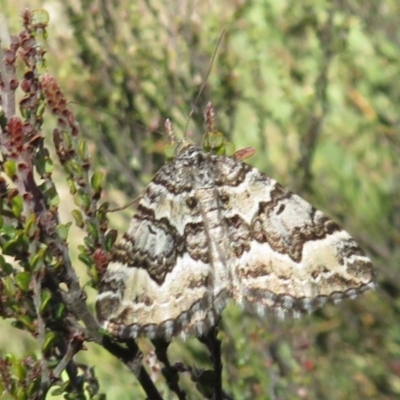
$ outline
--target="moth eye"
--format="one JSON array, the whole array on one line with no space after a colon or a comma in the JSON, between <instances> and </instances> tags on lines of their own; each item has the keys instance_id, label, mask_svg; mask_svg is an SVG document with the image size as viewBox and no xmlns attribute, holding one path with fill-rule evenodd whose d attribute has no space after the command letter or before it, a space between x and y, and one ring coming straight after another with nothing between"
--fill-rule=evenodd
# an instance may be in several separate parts
<instances>
[{"instance_id":1,"label":"moth eye","mask_svg":"<svg viewBox=\"0 0 400 400\"><path fill-rule=\"evenodd\" d=\"M190 209L194 209L197 205L197 200L193 197L189 197L186 199L186 203L189 208Z\"/></svg>"}]
</instances>

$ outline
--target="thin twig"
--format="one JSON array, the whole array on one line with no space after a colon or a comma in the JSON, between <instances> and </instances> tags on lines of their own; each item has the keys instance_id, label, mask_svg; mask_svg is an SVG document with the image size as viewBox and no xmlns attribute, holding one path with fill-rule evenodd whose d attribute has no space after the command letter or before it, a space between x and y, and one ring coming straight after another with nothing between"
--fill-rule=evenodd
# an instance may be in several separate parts
<instances>
[{"instance_id":1,"label":"thin twig","mask_svg":"<svg viewBox=\"0 0 400 400\"><path fill-rule=\"evenodd\" d=\"M160 361L164 364L164 368L162 369L162 373L171 391L173 391L177 396L179 400L186 400L186 392L180 388L179 383L179 374L176 368L170 364L168 357L167 352L170 342L161 339L157 339L152 341L152 342L155 347L155 352L158 359Z\"/></svg>"},{"instance_id":2,"label":"thin twig","mask_svg":"<svg viewBox=\"0 0 400 400\"><path fill-rule=\"evenodd\" d=\"M4 53L1 47L1 38L0 40L0 74L2 78L3 85L3 90L0 91L1 100L1 104L3 108L5 117L8 119L15 115L15 92L11 88L12 71L7 67L4 61Z\"/></svg>"},{"instance_id":3,"label":"thin twig","mask_svg":"<svg viewBox=\"0 0 400 400\"><path fill-rule=\"evenodd\" d=\"M41 315L40 309L41 305L41 297L42 289L41 285L42 279L42 274L40 270L39 272L34 274L33 279L33 300L37 317L38 334L37 339L39 348L42 352L41 367L41 393L44 399L51 385L50 373L49 368L48 361L46 357L43 353L43 348L45 340L46 330L46 325Z\"/></svg>"},{"instance_id":4,"label":"thin twig","mask_svg":"<svg viewBox=\"0 0 400 400\"><path fill-rule=\"evenodd\" d=\"M126 347L124 347L114 342L106 336L104 336L102 342L103 347L123 362L136 377L149 398L147 399L156 400L163 400L150 377L142 364L142 354L137 346L136 342L132 340L125 341Z\"/></svg>"},{"instance_id":5,"label":"thin twig","mask_svg":"<svg viewBox=\"0 0 400 400\"><path fill-rule=\"evenodd\" d=\"M82 341L78 340L72 339L68 344L68 346L62 359L57 366L53 371L53 375L56 379L60 377L62 372L66 369L68 365L71 361L76 353L82 348Z\"/></svg>"},{"instance_id":6,"label":"thin twig","mask_svg":"<svg viewBox=\"0 0 400 400\"><path fill-rule=\"evenodd\" d=\"M211 357L213 364L213 368L215 376L214 385L214 395L213 400L224 400L225 397L222 388L222 371L221 348L221 341L217 338L218 332L218 328L214 327L205 335L199 338L202 343L206 345L210 352Z\"/></svg>"},{"instance_id":7,"label":"thin twig","mask_svg":"<svg viewBox=\"0 0 400 400\"><path fill-rule=\"evenodd\" d=\"M193 114L198 101L202 93L207 82L213 66L218 50L223 38L226 33L226 30L223 30L219 38L214 50L206 75L199 90L194 102L194 105L191 110L187 119L187 120L184 131L185 137L187 132L187 131L191 118Z\"/></svg>"}]
</instances>

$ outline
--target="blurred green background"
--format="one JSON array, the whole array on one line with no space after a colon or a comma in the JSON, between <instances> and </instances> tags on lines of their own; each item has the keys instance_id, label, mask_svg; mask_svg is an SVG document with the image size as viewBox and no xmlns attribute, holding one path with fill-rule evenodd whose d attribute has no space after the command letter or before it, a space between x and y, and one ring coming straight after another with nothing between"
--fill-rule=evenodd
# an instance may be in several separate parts
<instances>
[{"instance_id":1,"label":"blurred green background","mask_svg":"<svg viewBox=\"0 0 400 400\"><path fill-rule=\"evenodd\" d=\"M178 135L183 135L190 110L195 110L186 134L199 143L204 129L203 109L206 103L212 101L216 109L218 126L239 148L253 146L257 153L248 161L301 195L338 221L357 239L373 260L377 271L379 286L377 290L337 306L327 306L313 315L292 321L280 321L272 317L261 319L248 316L232 305L224 313L222 334L225 390L238 399L400 399L400 210L400 122L398 110L400 99L400 3L394 0L376 1L271 0L171 1L154 0L116 1L67 0L42 2L29 0L29 8L45 8L50 14L48 46L48 70L58 79L90 143L94 160L108 175L107 199L119 205L141 192L153 174L163 164L164 120L170 118ZM145 398L140 387L122 365L97 346L88 345L88 350L78 355L94 367L107 398L123 400ZM35 341L3 321L1 325L0 351L21 354L36 350ZM207 351L193 339L185 343L175 342L171 351L172 361L183 361L200 368L208 363ZM20 29L20 13L28 2L0 0L0 30L16 32ZM73 205L60 173L59 190L63 199L63 220L68 222ZM223 30L225 34L205 86L196 105L195 100L209 67L216 44ZM113 224L123 231L127 226L132 209L112 216ZM152 374L167 399L173 398L155 367ZM149 343L143 340L140 344L149 362L154 358ZM71 253L82 236L77 231L71 235ZM84 269L77 263L84 283L86 279ZM193 391L189 399L201 399L200 395ZM92 289L86 288L92 302L95 295ZM186 387L193 385L187 376Z\"/></svg>"}]
</instances>

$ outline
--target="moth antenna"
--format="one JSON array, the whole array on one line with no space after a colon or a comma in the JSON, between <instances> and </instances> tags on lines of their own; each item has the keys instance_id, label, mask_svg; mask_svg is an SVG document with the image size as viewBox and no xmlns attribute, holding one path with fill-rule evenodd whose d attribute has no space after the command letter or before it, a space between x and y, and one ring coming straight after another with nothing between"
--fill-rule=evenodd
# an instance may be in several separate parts
<instances>
[{"instance_id":1,"label":"moth antenna","mask_svg":"<svg viewBox=\"0 0 400 400\"><path fill-rule=\"evenodd\" d=\"M108 209L107 212L110 213L121 211L122 211L126 209L132 205L137 202L142 198L142 194L141 194L134 199L123 206L115 208Z\"/></svg>"},{"instance_id":2,"label":"moth antenna","mask_svg":"<svg viewBox=\"0 0 400 400\"><path fill-rule=\"evenodd\" d=\"M194 112L195 108L204 89L210 75L216 56L221 43L223 38L226 33L226 30L224 29L221 34L219 38L216 46L213 53L205 78L202 83L198 93L195 99L194 104L190 112L185 125L184 134L184 138L186 138L189 123Z\"/></svg>"}]
</instances>

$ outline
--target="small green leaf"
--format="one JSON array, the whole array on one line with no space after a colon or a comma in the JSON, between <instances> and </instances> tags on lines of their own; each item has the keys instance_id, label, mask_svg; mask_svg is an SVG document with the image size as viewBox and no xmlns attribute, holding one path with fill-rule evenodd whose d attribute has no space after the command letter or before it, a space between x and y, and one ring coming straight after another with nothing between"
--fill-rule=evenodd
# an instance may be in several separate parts
<instances>
[{"instance_id":1,"label":"small green leaf","mask_svg":"<svg viewBox=\"0 0 400 400\"><path fill-rule=\"evenodd\" d=\"M74 201L77 206L85 210L89 209L90 203L90 199L84 192L83 194L81 190L74 195Z\"/></svg>"},{"instance_id":2,"label":"small green leaf","mask_svg":"<svg viewBox=\"0 0 400 400\"><path fill-rule=\"evenodd\" d=\"M17 387L16 391L15 392L15 398L19 400L27 400L28 398L28 396L26 392L24 387Z\"/></svg>"},{"instance_id":3,"label":"small green leaf","mask_svg":"<svg viewBox=\"0 0 400 400\"><path fill-rule=\"evenodd\" d=\"M233 156L236 150L234 144L231 142L226 142L224 148L225 146L225 149L224 154L229 156Z\"/></svg>"},{"instance_id":4,"label":"small green leaf","mask_svg":"<svg viewBox=\"0 0 400 400\"><path fill-rule=\"evenodd\" d=\"M74 160L70 160L68 163L74 177L82 179L84 175L84 171L83 167Z\"/></svg>"},{"instance_id":5,"label":"small green leaf","mask_svg":"<svg viewBox=\"0 0 400 400\"><path fill-rule=\"evenodd\" d=\"M21 360L17 360L12 366L11 368L16 377L19 381L24 381L26 376L27 371L26 367L22 364Z\"/></svg>"},{"instance_id":6,"label":"small green leaf","mask_svg":"<svg viewBox=\"0 0 400 400\"><path fill-rule=\"evenodd\" d=\"M11 199L11 209L14 215L18 218L19 218L23 210L23 200L21 196L17 195Z\"/></svg>"},{"instance_id":7,"label":"small green leaf","mask_svg":"<svg viewBox=\"0 0 400 400\"><path fill-rule=\"evenodd\" d=\"M36 116L40 117L43 116L44 112L46 108L46 103L44 101L40 101L37 108L36 112Z\"/></svg>"},{"instance_id":8,"label":"small green leaf","mask_svg":"<svg viewBox=\"0 0 400 400\"><path fill-rule=\"evenodd\" d=\"M43 25L47 25L49 22L50 17L47 11L43 9L38 9L36 10L32 10L31 12L32 18L32 22L34 25L38 24Z\"/></svg>"},{"instance_id":9,"label":"small green leaf","mask_svg":"<svg viewBox=\"0 0 400 400\"><path fill-rule=\"evenodd\" d=\"M81 138L78 143L78 153L82 161L87 162L89 158L89 153L87 144L86 140Z\"/></svg>"},{"instance_id":10,"label":"small green leaf","mask_svg":"<svg viewBox=\"0 0 400 400\"><path fill-rule=\"evenodd\" d=\"M30 267L31 271L38 271L42 268L44 264L45 250L39 250L33 257L30 261Z\"/></svg>"},{"instance_id":11,"label":"small green leaf","mask_svg":"<svg viewBox=\"0 0 400 400\"><path fill-rule=\"evenodd\" d=\"M33 379L29 384L27 390L28 397L29 399L33 398L37 398L36 393L40 390L40 386L41 380L40 378L35 378L37 379Z\"/></svg>"},{"instance_id":12,"label":"small green leaf","mask_svg":"<svg viewBox=\"0 0 400 400\"><path fill-rule=\"evenodd\" d=\"M15 161L11 160L7 160L7 161L3 163L3 168L5 172L10 179L14 180L16 173L17 170Z\"/></svg>"},{"instance_id":13,"label":"small green leaf","mask_svg":"<svg viewBox=\"0 0 400 400\"><path fill-rule=\"evenodd\" d=\"M50 290L48 289L44 289L41 295L40 313L43 314L46 310L46 309L50 302L52 298L52 294Z\"/></svg>"},{"instance_id":14,"label":"small green leaf","mask_svg":"<svg viewBox=\"0 0 400 400\"><path fill-rule=\"evenodd\" d=\"M8 363L12 365L13 364L16 362L16 357L15 355L11 353L7 353L5 357L6 364L7 363Z\"/></svg>"},{"instance_id":15,"label":"small green leaf","mask_svg":"<svg viewBox=\"0 0 400 400\"><path fill-rule=\"evenodd\" d=\"M35 214L31 214L27 220L25 224L24 231L26 235L30 238L31 238L35 235L37 228L36 220L36 216Z\"/></svg>"},{"instance_id":16,"label":"small green leaf","mask_svg":"<svg viewBox=\"0 0 400 400\"><path fill-rule=\"evenodd\" d=\"M72 137L69 132L64 132L66 131L62 132L62 139L64 142L64 147L67 149L72 149L73 145L72 144Z\"/></svg>"},{"instance_id":17,"label":"small green leaf","mask_svg":"<svg viewBox=\"0 0 400 400\"><path fill-rule=\"evenodd\" d=\"M95 243L92 236L88 235L89 236L84 237L84 243L86 247L92 251L96 250L95 249Z\"/></svg>"},{"instance_id":18,"label":"small green leaf","mask_svg":"<svg viewBox=\"0 0 400 400\"><path fill-rule=\"evenodd\" d=\"M72 179L74 178L68 177L67 179L67 183L69 187L70 192L72 195L76 194L77 190L76 184L74 180Z\"/></svg>"},{"instance_id":19,"label":"small green leaf","mask_svg":"<svg viewBox=\"0 0 400 400\"><path fill-rule=\"evenodd\" d=\"M91 180L91 185L94 190L96 193L101 192L102 188L102 184L104 179L104 175L101 171L97 171L92 175Z\"/></svg>"},{"instance_id":20,"label":"small green leaf","mask_svg":"<svg viewBox=\"0 0 400 400\"><path fill-rule=\"evenodd\" d=\"M60 395L64 394L64 393L68 388L70 386L70 382L71 381L67 380L60 386L51 392L51 393L53 396Z\"/></svg>"},{"instance_id":21,"label":"small green leaf","mask_svg":"<svg viewBox=\"0 0 400 400\"><path fill-rule=\"evenodd\" d=\"M57 337L56 333L54 331L50 331L46 333L42 348L42 351L45 353L49 351L53 345Z\"/></svg>"},{"instance_id":22,"label":"small green leaf","mask_svg":"<svg viewBox=\"0 0 400 400\"><path fill-rule=\"evenodd\" d=\"M118 235L118 234L117 230L113 229L112 228L105 236L105 244L106 250L110 251L113 247Z\"/></svg>"},{"instance_id":23,"label":"small green leaf","mask_svg":"<svg viewBox=\"0 0 400 400\"><path fill-rule=\"evenodd\" d=\"M81 165L78 164L75 160L71 159L64 164L64 167L69 174L76 179L82 179L84 174L84 171Z\"/></svg>"},{"instance_id":24,"label":"small green leaf","mask_svg":"<svg viewBox=\"0 0 400 400\"><path fill-rule=\"evenodd\" d=\"M35 330L34 329L34 325L31 319L28 315L19 315L16 322L22 327L24 327L31 331Z\"/></svg>"},{"instance_id":25,"label":"small green leaf","mask_svg":"<svg viewBox=\"0 0 400 400\"><path fill-rule=\"evenodd\" d=\"M86 254L82 253L77 257L83 262L83 263L90 267L93 263L93 261L92 257Z\"/></svg>"},{"instance_id":26,"label":"small green leaf","mask_svg":"<svg viewBox=\"0 0 400 400\"><path fill-rule=\"evenodd\" d=\"M205 150L209 151L213 151L215 149L219 149L224 144L225 140L225 139L224 135L220 132L207 132L204 138L204 146Z\"/></svg>"},{"instance_id":27,"label":"small green leaf","mask_svg":"<svg viewBox=\"0 0 400 400\"><path fill-rule=\"evenodd\" d=\"M1 255L0 256L0 267L4 275L8 275L12 274L13 270L13 266L10 264L6 262L5 258Z\"/></svg>"},{"instance_id":28,"label":"small green leaf","mask_svg":"<svg viewBox=\"0 0 400 400\"><path fill-rule=\"evenodd\" d=\"M32 114L30 109L27 109L23 107L18 108L20 109L21 114L24 119L29 120L31 115Z\"/></svg>"},{"instance_id":29,"label":"small green leaf","mask_svg":"<svg viewBox=\"0 0 400 400\"><path fill-rule=\"evenodd\" d=\"M23 292L27 292L29 290L29 286L31 278L31 274L28 272L24 271L16 274L15 279L17 285Z\"/></svg>"},{"instance_id":30,"label":"small green leaf","mask_svg":"<svg viewBox=\"0 0 400 400\"><path fill-rule=\"evenodd\" d=\"M87 221L86 223L88 234L92 237L94 241L97 241L99 236L97 227L95 223L91 221Z\"/></svg>"},{"instance_id":31,"label":"small green leaf","mask_svg":"<svg viewBox=\"0 0 400 400\"><path fill-rule=\"evenodd\" d=\"M69 222L66 224L60 224L56 227L59 237L63 240L67 240L68 236L69 230L72 224L73 223Z\"/></svg>"},{"instance_id":32,"label":"small green leaf","mask_svg":"<svg viewBox=\"0 0 400 400\"><path fill-rule=\"evenodd\" d=\"M65 310L65 305L63 303L59 303L61 304L58 304L56 309L55 314L54 312L56 318L59 319L63 318L64 314L66 309Z\"/></svg>"},{"instance_id":33,"label":"small green leaf","mask_svg":"<svg viewBox=\"0 0 400 400\"><path fill-rule=\"evenodd\" d=\"M3 254L10 255L15 255L16 252L21 252L26 251L27 248L29 243L29 239L23 232L19 232L19 233L5 243L2 248L3 252Z\"/></svg>"},{"instance_id":34,"label":"small green leaf","mask_svg":"<svg viewBox=\"0 0 400 400\"><path fill-rule=\"evenodd\" d=\"M14 284L14 277L8 276L3 279L3 281L5 290L5 294L9 297L11 298L15 296L15 292L16 290Z\"/></svg>"},{"instance_id":35,"label":"small green leaf","mask_svg":"<svg viewBox=\"0 0 400 400\"><path fill-rule=\"evenodd\" d=\"M56 189L54 186L49 186L45 191L45 195L50 206L53 207L58 207L60 202L60 199Z\"/></svg>"},{"instance_id":36,"label":"small green leaf","mask_svg":"<svg viewBox=\"0 0 400 400\"><path fill-rule=\"evenodd\" d=\"M90 277L93 281L92 283L92 287L95 282L99 282L100 278L99 273L97 267L93 264L92 264L89 269L88 273Z\"/></svg>"},{"instance_id":37,"label":"small green leaf","mask_svg":"<svg viewBox=\"0 0 400 400\"><path fill-rule=\"evenodd\" d=\"M79 210L75 209L72 211L72 215L75 220L76 225L80 228L83 228L84 226L83 216L81 212Z\"/></svg>"}]
</instances>

